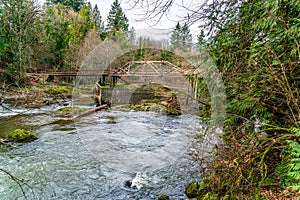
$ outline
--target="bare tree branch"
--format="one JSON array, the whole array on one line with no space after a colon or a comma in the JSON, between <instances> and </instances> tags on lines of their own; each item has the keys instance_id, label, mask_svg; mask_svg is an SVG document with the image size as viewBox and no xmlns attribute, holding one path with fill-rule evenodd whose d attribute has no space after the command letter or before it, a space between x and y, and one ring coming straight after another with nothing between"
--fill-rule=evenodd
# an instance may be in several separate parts
<instances>
[{"instance_id":1,"label":"bare tree branch","mask_svg":"<svg viewBox=\"0 0 300 200\"><path fill-rule=\"evenodd\" d=\"M13 181L15 181L20 188L24 197L26 200L28 199L25 192L23 187L22 184L23 184L30 188L31 189L33 194L34 194L33 190L32 190L31 186L30 186L26 183L24 183L24 181L20 179L19 179L11 174L11 173L5 170L0 168L0 171L4 172L4 173L10 177Z\"/></svg>"},{"instance_id":2,"label":"bare tree branch","mask_svg":"<svg viewBox=\"0 0 300 200\"><path fill-rule=\"evenodd\" d=\"M176 13L180 20L175 21L180 21L188 25L196 24L202 29L206 30L208 33L213 34L222 27L230 20L235 18L238 14L241 3L246 0L188 0L190 1L182 0L126 0L127 5L130 5L130 9L138 9L143 11L142 17L138 21L154 20L157 22L153 25L157 25L163 17L167 17L172 11L171 9L176 6L182 9L182 13Z\"/></svg>"},{"instance_id":3,"label":"bare tree branch","mask_svg":"<svg viewBox=\"0 0 300 200\"><path fill-rule=\"evenodd\" d=\"M137 21L152 20L156 20L156 24L155 25L161 20L164 15L168 14L168 11L169 13L171 7L174 5L175 1L176 0L157 0L159 1L153 0L145 0L147 1L141 0L127 0L126 3L131 9L136 8L144 11L143 15L142 13L142 18Z\"/></svg>"}]
</instances>

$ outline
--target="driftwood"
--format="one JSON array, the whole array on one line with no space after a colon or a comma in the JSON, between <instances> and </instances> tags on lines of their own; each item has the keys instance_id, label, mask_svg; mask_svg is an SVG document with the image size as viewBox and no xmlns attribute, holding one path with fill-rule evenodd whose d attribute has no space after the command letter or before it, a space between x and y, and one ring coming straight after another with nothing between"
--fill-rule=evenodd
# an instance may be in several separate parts
<instances>
[{"instance_id":1,"label":"driftwood","mask_svg":"<svg viewBox=\"0 0 300 200\"><path fill-rule=\"evenodd\" d=\"M5 139L0 138L0 144L2 144L7 145L10 141L11 140Z\"/></svg>"},{"instance_id":2,"label":"driftwood","mask_svg":"<svg viewBox=\"0 0 300 200\"><path fill-rule=\"evenodd\" d=\"M108 107L108 105L106 104L99 106L88 110L81 113L74 118L76 119L87 116L95 112L103 109Z\"/></svg>"}]
</instances>

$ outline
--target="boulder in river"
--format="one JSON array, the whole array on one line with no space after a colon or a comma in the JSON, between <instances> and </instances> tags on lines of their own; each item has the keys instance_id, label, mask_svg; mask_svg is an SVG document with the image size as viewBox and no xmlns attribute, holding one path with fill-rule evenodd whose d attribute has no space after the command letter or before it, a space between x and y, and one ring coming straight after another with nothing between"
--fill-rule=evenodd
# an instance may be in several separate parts
<instances>
[{"instance_id":1,"label":"boulder in river","mask_svg":"<svg viewBox=\"0 0 300 200\"><path fill-rule=\"evenodd\" d=\"M14 142L30 142L38 138L32 133L28 131L21 129L17 129L7 134L6 138Z\"/></svg>"}]
</instances>

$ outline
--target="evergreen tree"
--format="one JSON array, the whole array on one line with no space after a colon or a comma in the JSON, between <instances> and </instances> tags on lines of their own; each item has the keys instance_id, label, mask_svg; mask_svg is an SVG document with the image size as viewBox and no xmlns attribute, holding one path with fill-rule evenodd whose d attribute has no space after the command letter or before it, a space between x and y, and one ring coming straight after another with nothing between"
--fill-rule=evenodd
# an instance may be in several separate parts
<instances>
[{"instance_id":1,"label":"evergreen tree","mask_svg":"<svg viewBox=\"0 0 300 200\"><path fill-rule=\"evenodd\" d=\"M81 22L80 26L81 30L78 31L82 33L83 33L84 37L90 29L93 28L93 20L92 11L92 7L90 3L90 2L87 4L83 5L79 12L79 14L82 18L83 19L85 20Z\"/></svg>"},{"instance_id":2,"label":"evergreen tree","mask_svg":"<svg viewBox=\"0 0 300 200\"><path fill-rule=\"evenodd\" d=\"M192 36L190 33L190 32L189 28L187 24L184 24L182 27L178 22L175 27L172 33L171 38L171 44L173 49L180 49L187 50L191 48L192 46Z\"/></svg>"},{"instance_id":3,"label":"evergreen tree","mask_svg":"<svg viewBox=\"0 0 300 200\"><path fill-rule=\"evenodd\" d=\"M105 32L104 22L102 21L102 17L98 8L98 5L96 4L92 11L92 29L94 29L100 36L102 40L104 40L106 35Z\"/></svg>"},{"instance_id":4,"label":"evergreen tree","mask_svg":"<svg viewBox=\"0 0 300 200\"><path fill-rule=\"evenodd\" d=\"M187 24L184 24L184 25L181 30L182 38L182 47L187 50L190 50L192 47L192 33L191 35L190 30Z\"/></svg>"},{"instance_id":5,"label":"evergreen tree","mask_svg":"<svg viewBox=\"0 0 300 200\"><path fill-rule=\"evenodd\" d=\"M85 6L86 0L46 0L46 3L47 5L52 4L61 4L65 6L73 9L77 12L81 9L84 4Z\"/></svg>"},{"instance_id":6,"label":"evergreen tree","mask_svg":"<svg viewBox=\"0 0 300 200\"><path fill-rule=\"evenodd\" d=\"M128 40L129 44L129 45L133 46L135 43L136 35L134 27L132 27L129 32Z\"/></svg>"},{"instance_id":7,"label":"evergreen tree","mask_svg":"<svg viewBox=\"0 0 300 200\"><path fill-rule=\"evenodd\" d=\"M54 5L56 6L47 7L44 12L41 19L43 25L41 38L42 44L48 48L43 54L47 54L46 63L44 63L52 68L57 69L62 68L64 61L64 57L67 50L70 39L75 37L73 37L68 30L74 26L68 22L68 8L62 5Z\"/></svg>"},{"instance_id":8,"label":"evergreen tree","mask_svg":"<svg viewBox=\"0 0 300 200\"><path fill-rule=\"evenodd\" d=\"M4 23L3 24L3 20L0 20L0 28L1 26L0 31L0 63L2 62L4 58L3 57L7 44L6 38L5 37L5 33L2 27L3 27ZM0 18L2 18L2 16L3 12L2 7L0 7Z\"/></svg>"},{"instance_id":9,"label":"evergreen tree","mask_svg":"<svg viewBox=\"0 0 300 200\"><path fill-rule=\"evenodd\" d=\"M181 34L181 27L179 23L180 22L178 22L175 27L172 33L171 38L171 42L172 48L177 49L181 47L181 43L182 39Z\"/></svg>"},{"instance_id":10,"label":"evergreen tree","mask_svg":"<svg viewBox=\"0 0 300 200\"><path fill-rule=\"evenodd\" d=\"M128 20L125 14L122 10L122 9L118 0L115 0L112 5L107 19L107 30L109 35L117 35L116 33L120 31L123 32L123 33L128 31L129 23L128 25Z\"/></svg>"},{"instance_id":11,"label":"evergreen tree","mask_svg":"<svg viewBox=\"0 0 300 200\"><path fill-rule=\"evenodd\" d=\"M38 8L33 0L16 1L14 0L1 0L0 29L0 36L1 34L0 45L1 43L0 52L1 60L5 60L3 64L6 68L4 74L2 74L6 80L11 81L18 83L22 77L22 74L25 72L26 68L31 66L32 62L32 57L34 53L33 46L37 44L36 33L37 20L39 12Z\"/></svg>"},{"instance_id":12,"label":"evergreen tree","mask_svg":"<svg viewBox=\"0 0 300 200\"><path fill-rule=\"evenodd\" d=\"M57 69L61 69L71 67L70 62L75 59L76 53L79 49L91 27L91 6L88 4L84 5L78 13L73 11L73 10L62 5L58 4L53 6L46 7L45 11L41 16L41 22L42 26L41 34L40 38L41 42L46 49L40 54L47 55L44 65L47 65L52 68Z\"/></svg>"},{"instance_id":13,"label":"evergreen tree","mask_svg":"<svg viewBox=\"0 0 300 200\"><path fill-rule=\"evenodd\" d=\"M197 37L197 47L199 50L203 49L203 46L207 43L208 43L205 39L205 35L203 30L202 29L200 33Z\"/></svg>"}]
</instances>

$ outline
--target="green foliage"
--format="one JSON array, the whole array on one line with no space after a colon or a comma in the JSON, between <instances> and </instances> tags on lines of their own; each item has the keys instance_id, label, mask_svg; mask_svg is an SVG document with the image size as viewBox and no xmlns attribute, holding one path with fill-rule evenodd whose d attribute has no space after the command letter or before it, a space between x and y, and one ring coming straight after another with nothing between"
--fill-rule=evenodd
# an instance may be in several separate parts
<instances>
[{"instance_id":1,"label":"green foliage","mask_svg":"<svg viewBox=\"0 0 300 200\"><path fill-rule=\"evenodd\" d=\"M194 198L206 200L214 200L218 199L217 196L218 195L213 194L210 192L210 188L208 179L205 177L201 183L199 184L196 182L192 182L187 185L185 189L185 193L189 199L194 199ZM236 198L231 198L231 196L229 195L225 195L223 199L234 199Z\"/></svg>"},{"instance_id":2,"label":"green foliage","mask_svg":"<svg viewBox=\"0 0 300 200\"><path fill-rule=\"evenodd\" d=\"M4 59L4 56L6 51L9 46L8 47L8 42L5 36L5 33L2 27L4 26L4 24L2 20L0 20L0 28L1 26L0 31L0 61L1 63ZM3 11L2 7L1 9L0 7L0 15L2 18Z\"/></svg>"},{"instance_id":3,"label":"green foliage","mask_svg":"<svg viewBox=\"0 0 300 200\"><path fill-rule=\"evenodd\" d=\"M260 187L271 187L276 188L279 184L276 168L280 163L281 181L284 186L299 191L299 180L300 176L299 155L299 133L295 128L291 129L294 125L299 129L300 114L299 77L300 73L299 64L300 55L299 50L300 32L299 9L299 1L272 0L264 1L260 0L250 1L225 1L217 0L204 7L206 17L202 27L208 27L199 38L199 43L204 44L222 75L226 87L227 105L227 117L224 129L224 143L218 147L214 162L211 166L211 173L208 177L208 183L211 194L217 194L220 199L228 196L243 199L250 196ZM258 118L260 122L258 127L255 126ZM282 161L281 154L285 156ZM204 35L205 31L209 35ZM282 152L287 144L287 148Z\"/></svg>"},{"instance_id":4,"label":"green foliage","mask_svg":"<svg viewBox=\"0 0 300 200\"><path fill-rule=\"evenodd\" d=\"M42 31L41 39L44 45L48 47L47 52L47 61L52 68L61 68L64 64L64 57L68 47L71 36L68 30L70 22L69 15L69 10L61 5L51 6L46 8L44 12L41 20L43 24ZM46 53L45 52L40 53ZM72 25L71 28L72 30Z\"/></svg>"},{"instance_id":5,"label":"green foliage","mask_svg":"<svg viewBox=\"0 0 300 200\"><path fill-rule=\"evenodd\" d=\"M160 50L161 60L168 61L172 60L174 56L174 53L170 51L162 50Z\"/></svg>"},{"instance_id":6,"label":"green foliage","mask_svg":"<svg viewBox=\"0 0 300 200\"><path fill-rule=\"evenodd\" d=\"M45 60L40 60L44 63L40 63L55 69L70 68L77 66L71 66L72 62L77 59L80 48L83 43L86 36L89 30L92 29L95 22L92 16L92 7L88 4L82 7L78 14L68 8L62 5L54 5L46 7L42 16L41 21L42 25L40 29L41 29L40 40L45 48L38 50L41 58L46 55Z\"/></svg>"},{"instance_id":7,"label":"green foliage","mask_svg":"<svg viewBox=\"0 0 300 200\"><path fill-rule=\"evenodd\" d=\"M146 48L140 48L136 50L135 56L135 60L138 60L144 57L145 49Z\"/></svg>"},{"instance_id":8,"label":"green foliage","mask_svg":"<svg viewBox=\"0 0 300 200\"><path fill-rule=\"evenodd\" d=\"M188 198L196 198L198 195L198 187L199 189L198 184L197 182L192 182L188 184L185 189L185 194L186 194Z\"/></svg>"},{"instance_id":9,"label":"green foliage","mask_svg":"<svg viewBox=\"0 0 300 200\"><path fill-rule=\"evenodd\" d=\"M48 5L55 4L61 4L67 7L71 8L75 11L78 12L85 4L86 0L46 0L46 4Z\"/></svg>"},{"instance_id":10,"label":"green foliage","mask_svg":"<svg viewBox=\"0 0 300 200\"><path fill-rule=\"evenodd\" d=\"M14 142L30 142L38 138L35 135L28 131L21 129L17 129L13 131L9 133L8 133L6 137L10 140Z\"/></svg>"},{"instance_id":11,"label":"green foliage","mask_svg":"<svg viewBox=\"0 0 300 200\"><path fill-rule=\"evenodd\" d=\"M107 31L109 36L115 36L117 32L121 31L122 32L127 32L129 27L128 20L122 9L118 0L115 0L111 6L107 19Z\"/></svg>"},{"instance_id":12,"label":"green foliage","mask_svg":"<svg viewBox=\"0 0 300 200\"><path fill-rule=\"evenodd\" d=\"M296 76L300 73L296 63L299 60L298 49L297 41L300 41L299 27L296 19L300 16L294 11L299 7L292 2L282 1L245 1L238 5L239 13L235 14L231 12L231 8L236 8L230 3L227 4L228 11L225 10L221 16L228 15L226 22L219 30L207 46L209 51L219 68L222 74L227 88L226 92L228 100L228 105L227 109L228 113L229 131L234 131L237 126L243 127L243 124L249 120L252 121L256 118L283 126L289 126L298 119L296 112L299 112L298 91ZM223 3L216 1L215 9L218 9ZM211 19L212 26L217 19ZM234 122L236 126L232 126Z\"/></svg>"},{"instance_id":13,"label":"green foliage","mask_svg":"<svg viewBox=\"0 0 300 200\"><path fill-rule=\"evenodd\" d=\"M26 68L31 66L31 59L33 58L34 50L34 46L38 44L36 36L36 27L38 23L37 17L38 19L39 10L37 6L33 0L16 1L10 0L1 0L0 23L0 58L3 63L4 67L7 67L4 77L9 81L13 81L18 84L20 77L12 77L16 74L23 74Z\"/></svg>"},{"instance_id":14,"label":"green foliage","mask_svg":"<svg viewBox=\"0 0 300 200\"><path fill-rule=\"evenodd\" d=\"M283 187L292 189L300 193L300 142L299 144L300 138L300 129L294 127L290 129L292 133L295 134L295 140L288 140L288 145L287 147L282 153L283 158L281 164L278 166L277 171L280 177L280 181Z\"/></svg>"},{"instance_id":15,"label":"green foliage","mask_svg":"<svg viewBox=\"0 0 300 200\"><path fill-rule=\"evenodd\" d=\"M100 12L98 8L98 5L96 4L92 11L92 22L91 26L92 24L92 29L94 29L100 36L102 40L104 40L106 36L105 28L104 25L104 21L103 23L102 18Z\"/></svg>"},{"instance_id":16,"label":"green foliage","mask_svg":"<svg viewBox=\"0 0 300 200\"><path fill-rule=\"evenodd\" d=\"M7 66L5 68L4 72L1 73L1 76L7 81L13 83L17 83L20 78L20 72L16 67L15 65L11 64L7 64Z\"/></svg>"},{"instance_id":17,"label":"green foliage","mask_svg":"<svg viewBox=\"0 0 300 200\"><path fill-rule=\"evenodd\" d=\"M119 31L117 29L114 33L115 38L116 42L121 46L119 47L126 48L127 46L126 32L125 34L123 31Z\"/></svg>"},{"instance_id":18,"label":"green foliage","mask_svg":"<svg viewBox=\"0 0 300 200\"><path fill-rule=\"evenodd\" d=\"M55 69L63 69L77 68L87 53L89 47L94 45L90 45L84 49L81 48L86 40L95 39L95 34L88 38L88 34L92 29L96 32L103 38L105 37L104 28L99 9L96 5L93 9L90 3L85 4L85 0L63 0L65 1L48 0L45 5L41 10L36 4L36 0L13 1L15 0L1 0L0 17L0 60L2 76L9 82L20 83L22 77L28 69L33 70L36 68Z\"/></svg>"}]
</instances>

